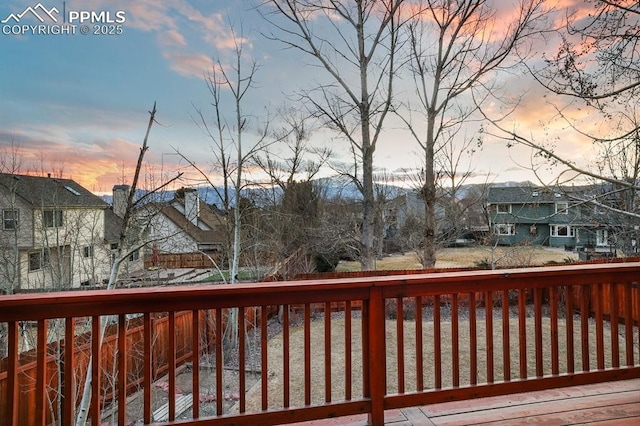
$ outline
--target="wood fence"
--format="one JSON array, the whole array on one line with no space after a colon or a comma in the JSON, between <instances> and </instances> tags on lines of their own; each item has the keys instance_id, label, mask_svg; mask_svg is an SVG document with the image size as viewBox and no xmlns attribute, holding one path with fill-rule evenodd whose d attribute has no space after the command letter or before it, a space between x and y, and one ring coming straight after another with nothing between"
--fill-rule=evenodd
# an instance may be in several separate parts
<instances>
[{"instance_id":1,"label":"wood fence","mask_svg":"<svg viewBox=\"0 0 640 426\"><path fill-rule=\"evenodd\" d=\"M128 349L126 355L126 394L131 394L140 390L144 379L144 325L141 317L126 321L126 344ZM46 376L48 380L46 392L46 398L49 404L46 424L52 424L54 419L60 419L58 405L62 405L62 400L58 399L59 389L64 389L67 379L64 374L65 338L57 342L46 345ZM117 398L116 378L118 354L118 322L108 326L99 356L100 368L101 407L107 406ZM32 424L37 391L36 386L38 370L36 349L20 353L18 372L18 383L20 394L18 407L20 419L27 419L27 424ZM151 372L152 380L156 380L164 376L169 369L170 352L168 316L153 314L151 318L153 332ZM84 332L75 336L74 359L74 373L71 379L77 406L80 400L87 370L91 357L91 332ZM193 311L184 311L175 313L175 326L176 330L175 351L176 367L192 359ZM200 352L210 352L215 349L216 335L216 310L198 310L200 329ZM0 360L0 401L4 400L7 390L7 359ZM253 309L246 309L245 314L247 331L255 326L257 318ZM75 318L76 330L91 329L90 319ZM8 408L0 404L0 419L9 418ZM221 330L225 329L227 321L226 310L223 310ZM48 329L58 328L64 330L64 325L50 323ZM62 424L72 424L68 419L63 419Z\"/></svg>"},{"instance_id":2,"label":"wood fence","mask_svg":"<svg viewBox=\"0 0 640 426\"><path fill-rule=\"evenodd\" d=\"M158 258L155 266L167 269L194 268L200 269L211 268L215 266L211 261L213 258L216 262L219 261L220 256L219 252L214 251L206 254L202 253L192 253L170 254L166 253L158 254ZM144 262L145 269L153 266L152 257L151 255L145 255Z\"/></svg>"}]
</instances>

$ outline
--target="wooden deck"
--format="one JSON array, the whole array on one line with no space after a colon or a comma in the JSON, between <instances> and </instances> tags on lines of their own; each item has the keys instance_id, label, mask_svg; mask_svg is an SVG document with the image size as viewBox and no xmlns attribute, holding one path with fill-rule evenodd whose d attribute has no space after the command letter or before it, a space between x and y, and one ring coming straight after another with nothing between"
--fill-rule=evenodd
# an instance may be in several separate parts
<instances>
[{"instance_id":1,"label":"wooden deck","mask_svg":"<svg viewBox=\"0 0 640 426\"><path fill-rule=\"evenodd\" d=\"M628 380L540 391L503 396L435 404L428 406L415 407L398 410L385 411L385 425L399 426L460 425L504 425L529 424L552 425L640 425L640 379ZM297 425L327 426L331 425L362 426L367 425L366 416L360 415L301 423Z\"/></svg>"}]
</instances>

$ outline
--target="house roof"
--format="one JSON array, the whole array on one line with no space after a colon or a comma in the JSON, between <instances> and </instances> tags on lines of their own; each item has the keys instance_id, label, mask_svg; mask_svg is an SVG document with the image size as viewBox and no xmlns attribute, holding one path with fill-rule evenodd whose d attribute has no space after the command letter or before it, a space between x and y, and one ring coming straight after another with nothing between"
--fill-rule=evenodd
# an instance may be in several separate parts
<instances>
[{"instance_id":1,"label":"house roof","mask_svg":"<svg viewBox=\"0 0 640 426\"><path fill-rule=\"evenodd\" d=\"M50 177L43 177L26 175L8 174L0 173L0 188L9 192L13 192L27 203L36 208L86 207L105 208L109 205L99 197L95 195L71 179L62 179Z\"/></svg>"},{"instance_id":2,"label":"house roof","mask_svg":"<svg viewBox=\"0 0 640 426\"><path fill-rule=\"evenodd\" d=\"M558 201L566 201L569 199L566 194L566 188L556 188L529 186L518 186L514 187L490 187L487 196L487 201L489 204L512 203L516 204L525 203L554 203Z\"/></svg>"},{"instance_id":3,"label":"house roof","mask_svg":"<svg viewBox=\"0 0 640 426\"><path fill-rule=\"evenodd\" d=\"M211 206L205 203L200 202L199 220L212 229L203 229L195 225L189 220L177 209L171 204L174 202L181 202L180 199L174 199L172 202L164 204L156 204L156 208L172 221L188 235L194 239L199 244L224 244L224 217Z\"/></svg>"}]
</instances>

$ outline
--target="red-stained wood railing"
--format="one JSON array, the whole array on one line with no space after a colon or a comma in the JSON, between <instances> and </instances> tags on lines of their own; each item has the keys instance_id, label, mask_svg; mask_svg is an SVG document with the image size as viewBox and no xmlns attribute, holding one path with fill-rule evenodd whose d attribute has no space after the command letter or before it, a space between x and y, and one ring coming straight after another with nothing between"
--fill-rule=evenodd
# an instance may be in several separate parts
<instances>
[{"instance_id":1,"label":"red-stained wood railing","mask_svg":"<svg viewBox=\"0 0 640 426\"><path fill-rule=\"evenodd\" d=\"M83 380L69 380L89 364L76 362L80 358L72 348L87 336L76 335L75 319L91 317L89 350L97 356L92 359L92 387L91 422L98 425L111 407L105 406L102 384L106 376L113 384L114 419L121 425L139 419L152 424L158 398L154 378L153 342L159 338L153 328L154 314L166 314L167 327L161 332L168 341L166 371L168 422L177 419L178 377L178 362L184 341L192 348L188 353L193 366L199 366L204 358L211 359L215 379L205 384L198 368L191 368L193 407L189 412L191 424L280 424L367 412L371 425L384 424L384 410L462 399L640 377L640 334L638 330L640 306L640 263L487 271L476 271L252 284L18 295L0 297L0 340L8 349L0 371L0 424L47 424L60 417L62 424L72 424ZM36 367L28 389L22 386L19 325L21 321L37 321ZM106 352L98 343L100 316L114 315L120 331L127 329L127 314L142 314L142 330L137 341L126 338L126 333L116 333L115 342ZM238 400L233 411L225 404L225 390L232 380L224 374L223 359L236 353ZM61 318L64 325L61 368L52 368L48 339L49 328ZM259 346L260 374L256 392L247 392L249 367L243 353ZM270 322L281 305L281 344L267 351ZM129 384L136 381L142 394L140 412L129 412ZM237 346L229 347L223 336L234 319L238 325ZM140 364L141 377L130 377L128 366ZM281 371L280 384L274 389L272 372ZM25 417L19 407L26 401L33 410ZM115 359L111 369L101 368L105 357ZM199 386L206 384L213 387L211 395L204 395ZM190 312L190 321L177 321L179 313ZM324 331L312 336L318 326Z\"/></svg>"}]
</instances>

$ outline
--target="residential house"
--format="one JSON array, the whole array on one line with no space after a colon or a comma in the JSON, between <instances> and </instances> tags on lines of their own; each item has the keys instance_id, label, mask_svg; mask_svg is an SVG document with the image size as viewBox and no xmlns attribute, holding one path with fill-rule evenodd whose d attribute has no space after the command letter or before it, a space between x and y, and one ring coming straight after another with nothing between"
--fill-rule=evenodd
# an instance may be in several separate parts
<instances>
[{"instance_id":1,"label":"residential house","mask_svg":"<svg viewBox=\"0 0 640 426\"><path fill-rule=\"evenodd\" d=\"M98 285L108 278L111 264L110 243L106 238L111 221L106 220L110 208L107 203L71 179L11 174L0 174L0 209L2 216L2 227L0 231L0 291L7 292L38 290L57 290Z\"/></svg>"},{"instance_id":2,"label":"residential house","mask_svg":"<svg viewBox=\"0 0 640 426\"><path fill-rule=\"evenodd\" d=\"M171 201L149 203L142 207L138 217L147 223L147 232L146 237L161 264L166 263L166 259L175 258L170 255L181 255L192 254L196 257L205 256L217 257L221 255L225 244L226 232L225 215L214 206L201 201L197 190L192 188L183 188L178 190Z\"/></svg>"},{"instance_id":3,"label":"residential house","mask_svg":"<svg viewBox=\"0 0 640 426\"><path fill-rule=\"evenodd\" d=\"M571 249L584 247L591 248L604 248L611 249L614 243L615 226L605 212L590 203L583 201L590 199L595 188L591 186L550 188L531 186L518 186L514 187L491 187L488 192L487 203L489 214L490 226L499 244L510 245L526 243Z\"/></svg>"}]
</instances>

